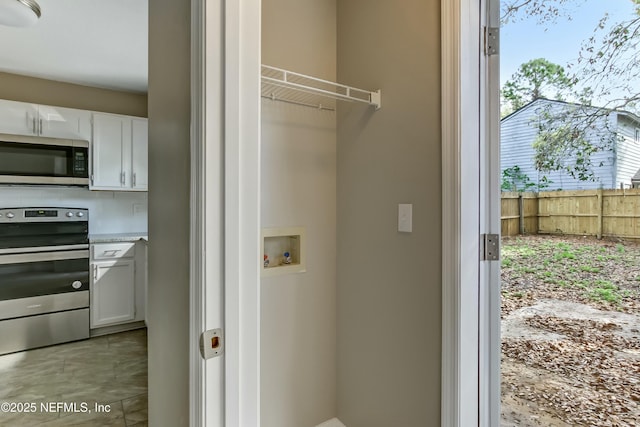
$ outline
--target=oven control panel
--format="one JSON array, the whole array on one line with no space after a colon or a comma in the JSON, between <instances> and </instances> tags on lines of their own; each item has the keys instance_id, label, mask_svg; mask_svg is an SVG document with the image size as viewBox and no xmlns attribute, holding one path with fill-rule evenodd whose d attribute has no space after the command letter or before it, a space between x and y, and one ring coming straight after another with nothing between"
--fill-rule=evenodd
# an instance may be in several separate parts
<instances>
[{"instance_id":1,"label":"oven control panel","mask_svg":"<svg viewBox=\"0 0 640 427\"><path fill-rule=\"evenodd\" d=\"M64 222L79 221L84 222L88 221L88 209L80 208L4 208L0 210L0 223L17 222Z\"/></svg>"}]
</instances>

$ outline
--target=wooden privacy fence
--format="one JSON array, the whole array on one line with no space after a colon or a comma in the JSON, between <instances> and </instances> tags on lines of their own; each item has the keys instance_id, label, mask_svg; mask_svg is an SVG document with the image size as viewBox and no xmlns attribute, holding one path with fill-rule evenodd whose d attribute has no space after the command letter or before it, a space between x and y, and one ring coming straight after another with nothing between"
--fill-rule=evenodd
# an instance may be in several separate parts
<instances>
[{"instance_id":1,"label":"wooden privacy fence","mask_svg":"<svg viewBox=\"0 0 640 427\"><path fill-rule=\"evenodd\" d=\"M503 236L511 236L519 234L559 234L584 235L630 238L640 238L640 231L638 224L640 217L640 189L629 189L625 190L600 190L558 191L534 193L502 193L501 208L501 227Z\"/></svg>"}]
</instances>

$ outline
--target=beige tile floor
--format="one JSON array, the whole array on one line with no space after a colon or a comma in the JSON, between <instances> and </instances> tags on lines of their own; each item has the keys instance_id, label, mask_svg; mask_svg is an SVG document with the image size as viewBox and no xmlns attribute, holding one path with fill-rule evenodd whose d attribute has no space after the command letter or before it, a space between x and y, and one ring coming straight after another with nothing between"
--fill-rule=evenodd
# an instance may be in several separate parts
<instances>
[{"instance_id":1,"label":"beige tile floor","mask_svg":"<svg viewBox=\"0 0 640 427\"><path fill-rule=\"evenodd\" d=\"M81 341L0 356L0 426L41 426L45 427L78 426L116 426L120 427L147 426L147 341L146 328L132 331L104 336ZM96 405L102 405L103 411L96 411Z\"/></svg>"}]
</instances>

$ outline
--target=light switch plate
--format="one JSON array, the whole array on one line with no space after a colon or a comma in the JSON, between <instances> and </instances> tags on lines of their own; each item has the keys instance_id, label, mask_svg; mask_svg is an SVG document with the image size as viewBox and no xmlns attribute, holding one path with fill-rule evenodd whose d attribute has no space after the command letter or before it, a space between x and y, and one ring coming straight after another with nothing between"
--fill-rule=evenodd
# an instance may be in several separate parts
<instances>
[{"instance_id":1,"label":"light switch plate","mask_svg":"<svg viewBox=\"0 0 640 427\"><path fill-rule=\"evenodd\" d=\"M412 232L412 204L398 204L398 232Z\"/></svg>"}]
</instances>

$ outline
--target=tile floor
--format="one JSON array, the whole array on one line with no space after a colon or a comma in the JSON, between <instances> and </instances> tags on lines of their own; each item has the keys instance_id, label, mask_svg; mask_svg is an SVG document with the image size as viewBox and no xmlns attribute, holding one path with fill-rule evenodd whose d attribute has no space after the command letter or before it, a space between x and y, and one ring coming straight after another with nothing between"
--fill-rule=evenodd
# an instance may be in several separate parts
<instances>
[{"instance_id":1,"label":"tile floor","mask_svg":"<svg viewBox=\"0 0 640 427\"><path fill-rule=\"evenodd\" d=\"M45 427L78 426L116 426L120 427L147 426L147 341L146 328L132 331L93 338L86 340L0 356L0 426L41 426ZM96 404L110 411L96 411ZM20 408L23 412L9 412Z\"/></svg>"}]
</instances>

